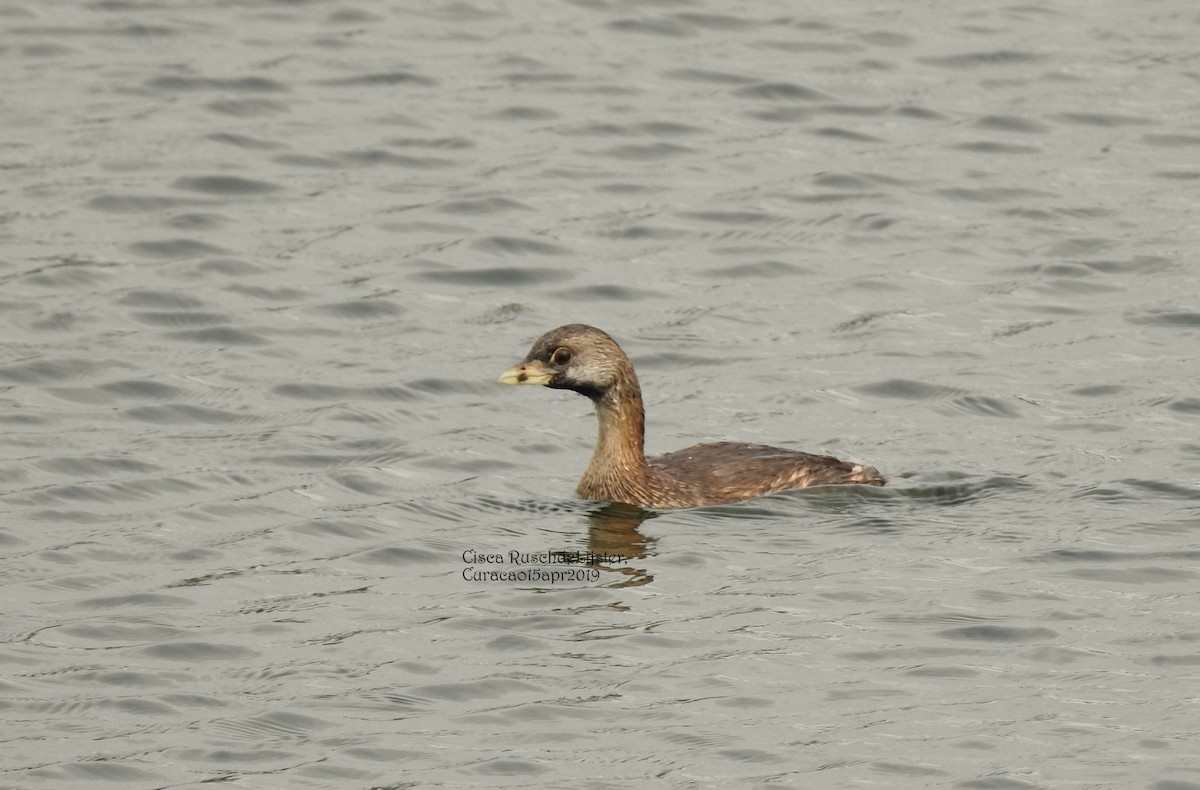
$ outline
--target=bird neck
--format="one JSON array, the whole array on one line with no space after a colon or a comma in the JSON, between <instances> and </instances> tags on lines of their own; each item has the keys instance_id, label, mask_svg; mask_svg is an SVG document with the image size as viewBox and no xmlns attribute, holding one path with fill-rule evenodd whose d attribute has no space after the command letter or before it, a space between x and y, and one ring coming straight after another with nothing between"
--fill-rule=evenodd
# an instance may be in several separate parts
<instances>
[{"instance_id":1,"label":"bird neck","mask_svg":"<svg viewBox=\"0 0 1200 790\"><path fill-rule=\"evenodd\" d=\"M620 470L623 475L646 468L644 449L644 409L641 392L636 378L631 371L621 378L598 398L593 399L598 417L598 437L594 453L584 477L589 478L608 477L615 471Z\"/></svg>"}]
</instances>

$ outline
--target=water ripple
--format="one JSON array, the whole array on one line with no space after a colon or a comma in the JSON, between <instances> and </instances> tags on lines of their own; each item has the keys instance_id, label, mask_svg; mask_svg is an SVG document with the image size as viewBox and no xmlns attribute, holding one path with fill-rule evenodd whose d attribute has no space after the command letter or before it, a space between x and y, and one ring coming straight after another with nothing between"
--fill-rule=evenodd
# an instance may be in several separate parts
<instances>
[{"instance_id":1,"label":"water ripple","mask_svg":"<svg viewBox=\"0 0 1200 790\"><path fill-rule=\"evenodd\" d=\"M950 69L964 69L991 68L1003 66L1016 66L1040 62L1047 58L1044 54L1015 50L994 50L943 56L928 56L916 58L918 62Z\"/></svg>"},{"instance_id":2,"label":"water ripple","mask_svg":"<svg viewBox=\"0 0 1200 790\"><path fill-rule=\"evenodd\" d=\"M232 196L258 195L271 193L281 189L278 185L260 180L250 179L237 176L219 175L183 177L173 182L172 187L177 189L215 195Z\"/></svg>"},{"instance_id":3,"label":"water ripple","mask_svg":"<svg viewBox=\"0 0 1200 790\"><path fill-rule=\"evenodd\" d=\"M823 92L798 83L786 82L764 82L735 89L734 94L742 98L770 101L802 101L807 102L829 100L830 96Z\"/></svg>"},{"instance_id":4,"label":"water ripple","mask_svg":"<svg viewBox=\"0 0 1200 790\"><path fill-rule=\"evenodd\" d=\"M287 86L277 81L257 76L251 77L218 78L175 75L165 75L148 79L145 84L152 89L175 92L212 90L226 92L284 92L288 90Z\"/></svg>"},{"instance_id":5,"label":"water ripple","mask_svg":"<svg viewBox=\"0 0 1200 790\"><path fill-rule=\"evenodd\" d=\"M320 84L337 87L368 87L375 88L380 87L413 86L431 87L437 84L436 80L412 71L402 70L369 73L346 77L323 80Z\"/></svg>"},{"instance_id":6,"label":"water ripple","mask_svg":"<svg viewBox=\"0 0 1200 790\"><path fill-rule=\"evenodd\" d=\"M573 278L573 273L556 269L547 269L527 267L493 267L481 269L466 269L450 271L428 271L411 274L414 279L465 286L525 286L550 283Z\"/></svg>"}]
</instances>

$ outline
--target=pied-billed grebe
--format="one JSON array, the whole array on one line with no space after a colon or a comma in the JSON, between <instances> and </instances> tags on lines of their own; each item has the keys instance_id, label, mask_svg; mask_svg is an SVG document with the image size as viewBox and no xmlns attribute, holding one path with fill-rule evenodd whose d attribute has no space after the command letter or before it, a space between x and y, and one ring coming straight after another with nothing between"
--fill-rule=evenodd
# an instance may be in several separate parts
<instances>
[{"instance_id":1,"label":"pied-billed grebe","mask_svg":"<svg viewBox=\"0 0 1200 790\"><path fill-rule=\"evenodd\" d=\"M683 508L736 502L784 490L819 485L852 483L882 486L886 481L875 468L841 461L835 458L762 445L727 442L703 444L647 460L644 454L644 409L639 384L630 360L608 333L587 325L571 324L551 330L537 340L524 360L504 373L498 381L508 384L540 384L552 388L573 390L593 400L600 425L595 452L576 490L582 497L658 509Z\"/></svg>"}]
</instances>

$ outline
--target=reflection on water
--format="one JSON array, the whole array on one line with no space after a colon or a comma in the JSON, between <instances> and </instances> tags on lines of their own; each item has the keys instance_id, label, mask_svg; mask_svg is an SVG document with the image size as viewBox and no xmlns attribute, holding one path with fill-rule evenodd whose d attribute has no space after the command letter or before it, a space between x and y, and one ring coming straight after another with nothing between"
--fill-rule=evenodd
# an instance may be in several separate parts
<instances>
[{"instance_id":1,"label":"reflection on water","mask_svg":"<svg viewBox=\"0 0 1200 790\"><path fill-rule=\"evenodd\" d=\"M619 565L607 567L606 570L617 572L626 578L612 586L622 587L649 584L655 579L647 569L647 563L634 563L633 560L645 560L654 543L654 538L645 535L639 530L644 522L655 517L655 513L624 504L608 504L588 513L587 520L588 550L595 555L619 557L621 561Z\"/></svg>"},{"instance_id":2,"label":"reflection on water","mask_svg":"<svg viewBox=\"0 0 1200 790\"><path fill-rule=\"evenodd\" d=\"M6 607L0 639L1 786L159 788L225 783L259 787L637 785L650 776L671 787L1199 787L1193 703L1198 501L1195 278L1197 157L1193 8L1179 4L806 6L783 3L330 4L16 3L0 10L6 80L0 190L0 576ZM519 345L546 327L576 321L607 327L645 371L650 453L726 437L868 459L893 480L888 489L816 488L723 507L653 514L571 498L595 436L590 406L567 394L538 420L492 377ZM502 554L499 570L539 567L520 556L563 551L586 576L549 583L464 578L467 551Z\"/></svg>"}]
</instances>

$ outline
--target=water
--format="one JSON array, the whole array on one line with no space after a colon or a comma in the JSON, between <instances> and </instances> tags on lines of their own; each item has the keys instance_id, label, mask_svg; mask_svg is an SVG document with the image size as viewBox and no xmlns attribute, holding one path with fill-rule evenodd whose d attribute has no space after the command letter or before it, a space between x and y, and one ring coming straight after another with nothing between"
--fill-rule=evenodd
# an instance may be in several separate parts
<instances>
[{"instance_id":1,"label":"water","mask_svg":"<svg viewBox=\"0 0 1200 790\"><path fill-rule=\"evenodd\" d=\"M1200 135L1194 44L1200 20L1191 4L717 3L418 4L23 2L1 6L0 259L0 544L5 618L0 637L0 787L624 787L653 778L666 787L1200 788L1197 629L1200 513L1195 271ZM650 514L576 501L571 492L595 437L590 406L573 394L494 384L543 330L573 320L605 327L631 352L646 391L653 453L712 438L774 443L870 462L893 479L887 489L806 491L720 508Z\"/></svg>"}]
</instances>

